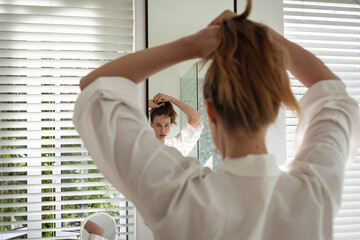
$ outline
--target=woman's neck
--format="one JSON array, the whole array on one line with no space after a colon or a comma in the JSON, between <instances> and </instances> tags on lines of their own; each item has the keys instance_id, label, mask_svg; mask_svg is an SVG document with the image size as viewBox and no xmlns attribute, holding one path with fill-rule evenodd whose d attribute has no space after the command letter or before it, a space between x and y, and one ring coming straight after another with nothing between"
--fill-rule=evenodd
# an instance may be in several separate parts
<instances>
[{"instance_id":1,"label":"woman's neck","mask_svg":"<svg viewBox=\"0 0 360 240\"><path fill-rule=\"evenodd\" d=\"M243 157L250 154L268 154L265 141L266 133L267 128L264 128L254 134L250 135L241 130L231 133L225 131L221 136L219 150L223 157L223 159L228 158L236 158Z\"/></svg>"}]
</instances>

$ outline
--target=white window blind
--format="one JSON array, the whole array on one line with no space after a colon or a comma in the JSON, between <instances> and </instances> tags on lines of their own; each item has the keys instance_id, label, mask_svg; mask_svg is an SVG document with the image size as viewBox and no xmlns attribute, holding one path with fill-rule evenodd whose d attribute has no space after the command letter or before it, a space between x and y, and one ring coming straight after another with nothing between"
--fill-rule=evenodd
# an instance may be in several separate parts
<instances>
[{"instance_id":1,"label":"white window blind","mask_svg":"<svg viewBox=\"0 0 360 240\"><path fill-rule=\"evenodd\" d=\"M284 26L285 36L292 41L297 43L313 53L323 60L329 68L333 70L344 82L350 95L359 102L360 94L360 2L353 0L322 0L306 1L284 0ZM335 219L334 224L334 239L360 239L360 156L358 151L357 157L346 172L343 191L343 198L342 206ZM286 113L287 131L287 154L289 158L293 158L293 143L295 130L298 121L290 111ZM300 82L293 78L291 80L294 93L299 99L305 93L306 89Z\"/></svg>"},{"instance_id":2,"label":"white window blind","mask_svg":"<svg viewBox=\"0 0 360 240\"><path fill-rule=\"evenodd\" d=\"M91 213L104 211L115 217L122 239L134 239L134 207L106 181L93 163L72 123L74 104L80 91L78 85L80 78L108 61L133 51L133 0L0 0L0 155L1 159L0 174L0 239L18 238L41 239L47 238L58 239L77 239L81 222Z\"/></svg>"}]
</instances>

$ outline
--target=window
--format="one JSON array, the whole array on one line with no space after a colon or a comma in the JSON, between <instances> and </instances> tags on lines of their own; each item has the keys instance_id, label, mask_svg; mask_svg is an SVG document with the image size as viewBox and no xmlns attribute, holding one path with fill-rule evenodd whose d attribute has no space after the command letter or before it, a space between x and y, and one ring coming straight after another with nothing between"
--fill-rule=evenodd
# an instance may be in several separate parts
<instances>
[{"instance_id":1,"label":"window","mask_svg":"<svg viewBox=\"0 0 360 240\"><path fill-rule=\"evenodd\" d=\"M350 95L359 102L360 94L360 1L348 0L313 0L306 1L284 0L284 27L285 36L292 41L297 43L313 53L323 60L344 82ZM335 239L360 239L360 156L359 153L355 160L346 171L344 185L342 206L335 219L334 224L334 235ZM293 158L294 154L292 149L295 130L297 124L297 120L290 111L286 113L287 131L287 149L289 158ZM303 95L306 90L297 79L292 78L291 80L294 93L299 98Z\"/></svg>"},{"instance_id":2,"label":"window","mask_svg":"<svg viewBox=\"0 0 360 240\"><path fill-rule=\"evenodd\" d=\"M54 239L77 239L81 222L92 212L106 211L116 219L122 239L134 239L134 207L106 181L92 162L72 123L74 104L80 91L78 85L80 78L98 66L133 51L133 0L0 0L0 141L0 177L0 239L21 238L36 239L50 237Z\"/></svg>"}]
</instances>

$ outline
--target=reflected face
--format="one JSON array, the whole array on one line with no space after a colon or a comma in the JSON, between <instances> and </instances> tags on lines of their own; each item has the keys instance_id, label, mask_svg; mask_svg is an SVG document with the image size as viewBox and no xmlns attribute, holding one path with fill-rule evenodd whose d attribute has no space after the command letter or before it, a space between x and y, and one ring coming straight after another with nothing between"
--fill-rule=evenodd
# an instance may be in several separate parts
<instances>
[{"instance_id":1,"label":"reflected face","mask_svg":"<svg viewBox=\"0 0 360 240\"><path fill-rule=\"evenodd\" d=\"M165 115L161 115L161 116L155 116L153 122L150 123L151 126L154 130L155 134L158 139L164 143L166 139L170 132L170 125L171 127L170 117L166 117Z\"/></svg>"}]
</instances>

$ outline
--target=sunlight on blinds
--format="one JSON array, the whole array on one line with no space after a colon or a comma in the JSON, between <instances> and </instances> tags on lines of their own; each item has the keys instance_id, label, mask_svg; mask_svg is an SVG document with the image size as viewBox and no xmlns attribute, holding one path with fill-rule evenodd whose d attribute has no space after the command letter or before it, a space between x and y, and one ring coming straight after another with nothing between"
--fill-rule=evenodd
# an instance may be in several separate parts
<instances>
[{"instance_id":1,"label":"sunlight on blinds","mask_svg":"<svg viewBox=\"0 0 360 240\"><path fill-rule=\"evenodd\" d=\"M91 213L104 211L115 217L120 233L121 239L134 239L134 207L105 180L93 163L75 129L72 122L74 104L80 91L78 85L80 78L105 63L133 51L133 0L0 0L0 153L1 157L0 174L1 178L0 191L0 239L20 238L37 239L51 238L56 239L78 239L81 222Z\"/></svg>"},{"instance_id":2,"label":"sunlight on blinds","mask_svg":"<svg viewBox=\"0 0 360 240\"><path fill-rule=\"evenodd\" d=\"M358 1L348 0L330 0L302 1L284 0L284 27L285 37L292 41L297 43L313 53L323 60L329 68L333 70L343 81L346 85L349 94L358 101L360 97L360 20L360 6ZM334 223L334 235L335 239L360 239L360 154L358 150L358 154L353 164L351 164L345 175L342 206L338 213ZM289 110L287 113L287 154L289 158L294 158L293 147L294 136L298 120ZM292 77L291 80L294 93L299 99L305 93L306 89L301 83Z\"/></svg>"}]
</instances>

